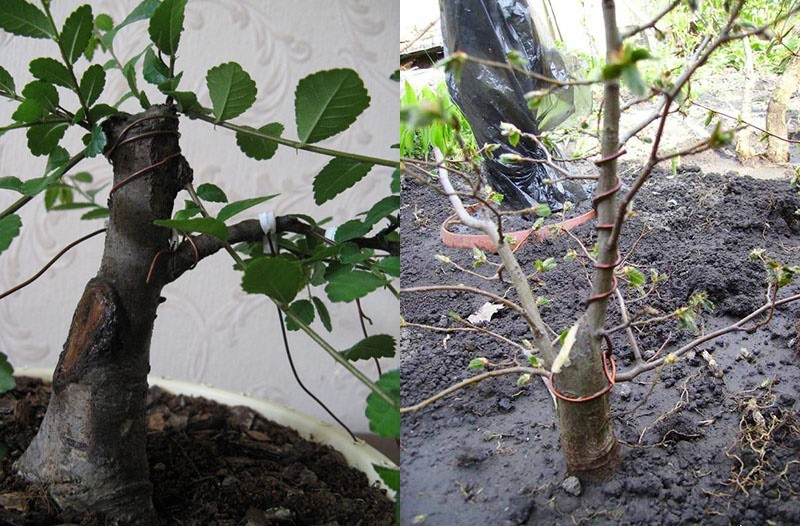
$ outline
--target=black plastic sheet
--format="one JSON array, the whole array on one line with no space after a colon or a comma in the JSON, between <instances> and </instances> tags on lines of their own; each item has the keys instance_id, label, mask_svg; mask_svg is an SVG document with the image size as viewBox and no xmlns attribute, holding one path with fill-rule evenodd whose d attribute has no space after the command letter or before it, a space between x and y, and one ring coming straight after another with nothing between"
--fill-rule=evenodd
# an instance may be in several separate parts
<instances>
[{"instance_id":1,"label":"black plastic sheet","mask_svg":"<svg viewBox=\"0 0 800 526\"><path fill-rule=\"evenodd\" d=\"M534 112L528 108L524 94L550 87L548 83L510 70L466 61L458 78L450 71L447 75L447 84L452 98L469 122L479 147L486 143L502 145L484 165L485 176L493 189L505 196L504 203L515 209L529 208L539 203L547 203L553 211L562 210L564 201L577 202L586 198L586 193L580 185L572 181L544 184L545 179L555 180L563 178L562 174L542 163L532 163L505 165L497 159L505 153L536 159L546 159L545 152L533 142L524 138L513 148L501 134L500 122L509 122L524 132L536 134L561 124L575 111L575 89L570 86L555 90ZM560 80L570 80L563 58L558 53L543 46L525 0L440 0L441 24L446 56L459 50L473 57L506 63L509 51L517 51L528 62L523 69ZM556 148L549 152L555 157L562 156Z\"/></svg>"}]
</instances>

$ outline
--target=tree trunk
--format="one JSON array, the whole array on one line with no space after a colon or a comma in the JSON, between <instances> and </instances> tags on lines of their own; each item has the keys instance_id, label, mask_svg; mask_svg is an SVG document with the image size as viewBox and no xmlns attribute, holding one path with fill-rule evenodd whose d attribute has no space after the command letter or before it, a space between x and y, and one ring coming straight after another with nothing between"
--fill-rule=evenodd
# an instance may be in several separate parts
<instances>
[{"instance_id":1,"label":"tree trunk","mask_svg":"<svg viewBox=\"0 0 800 526\"><path fill-rule=\"evenodd\" d=\"M785 117L787 104L791 96L797 88L798 82L800 82L800 55L795 55L789 63L770 99L767 107L766 124L766 130L773 135L768 137L767 157L772 161L778 163L786 163L789 159L789 143L786 142L788 135Z\"/></svg>"},{"instance_id":2,"label":"tree trunk","mask_svg":"<svg viewBox=\"0 0 800 526\"><path fill-rule=\"evenodd\" d=\"M753 86L756 79L753 58L752 48L749 37L745 37L742 41L745 59L744 64L744 70L745 82L740 115L742 120L748 123L752 123L752 96ZM748 126L736 133L735 148L739 162L744 162L750 160L754 155L751 143L751 138L753 134L753 129Z\"/></svg>"},{"instance_id":3,"label":"tree trunk","mask_svg":"<svg viewBox=\"0 0 800 526\"><path fill-rule=\"evenodd\" d=\"M609 396L606 394L592 400L581 402L558 401L558 410L561 446L569 472L585 480L597 480L605 478L611 474L618 464L618 443L614 434L610 412ZM589 334L588 323L585 317L581 318L570 365L563 368L554 381L554 387L561 393L573 398L593 395L606 387L607 381L603 369L601 350L595 344Z\"/></svg>"},{"instance_id":4,"label":"tree trunk","mask_svg":"<svg viewBox=\"0 0 800 526\"><path fill-rule=\"evenodd\" d=\"M117 188L109 199L110 217L101 266L96 277L89 282L75 312L67 340L60 356L53 381L53 391L43 423L29 448L15 466L28 479L48 485L51 494L60 506L103 513L111 520L125 524L152 524L156 523L146 454L145 411L150 341L164 279L159 277L146 284L150 264L156 254L169 246L170 230L152 225L154 220L170 218L177 192L191 179L191 171L180 153L177 134L178 121L173 108L155 106L140 115L113 117L103 126L111 149L109 156L114 168L114 185L134 174L138 174Z\"/></svg>"},{"instance_id":5,"label":"tree trunk","mask_svg":"<svg viewBox=\"0 0 800 526\"><path fill-rule=\"evenodd\" d=\"M605 160L600 163L600 176L593 203L597 212L598 252L596 268L592 284L592 295L586 315L580 319L578 333L570 355L570 364L554 377L554 386L557 391L571 398L589 397L605 388L607 381L603 366L600 333L605 323L608 297L616 283L613 273L618 253L616 243L610 242L610 235L616 212L616 194L618 187L616 155L619 149L619 80L614 79L604 82L604 124L602 146L602 155ZM583 479L596 479L605 477L611 473L618 463L618 443L614 434L610 414L610 405L607 393L588 401L574 402L558 400L561 446L569 472ZM603 0L607 55L609 62L621 45L613 0Z\"/></svg>"}]
</instances>

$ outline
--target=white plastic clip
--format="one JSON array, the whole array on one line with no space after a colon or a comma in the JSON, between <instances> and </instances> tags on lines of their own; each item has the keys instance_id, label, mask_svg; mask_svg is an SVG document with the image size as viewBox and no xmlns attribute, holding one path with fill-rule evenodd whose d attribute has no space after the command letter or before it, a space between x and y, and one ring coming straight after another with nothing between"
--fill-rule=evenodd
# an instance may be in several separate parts
<instances>
[{"instance_id":1,"label":"white plastic clip","mask_svg":"<svg viewBox=\"0 0 800 526\"><path fill-rule=\"evenodd\" d=\"M259 217L260 225L264 234L263 249L265 254L273 254L277 253L278 243L277 228L276 219L273 211L268 211L260 214Z\"/></svg>"},{"instance_id":2,"label":"white plastic clip","mask_svg":"<svg viewBox=\"0 0 800 526\"><path fill-rule=\"evenodd\" d=\"M335 241L335 237L336 233L338 227L334 226L335 227L330 227L325 230L325 234L324 234L326 238L332 241Z\"/></svg>"}]
</instances>

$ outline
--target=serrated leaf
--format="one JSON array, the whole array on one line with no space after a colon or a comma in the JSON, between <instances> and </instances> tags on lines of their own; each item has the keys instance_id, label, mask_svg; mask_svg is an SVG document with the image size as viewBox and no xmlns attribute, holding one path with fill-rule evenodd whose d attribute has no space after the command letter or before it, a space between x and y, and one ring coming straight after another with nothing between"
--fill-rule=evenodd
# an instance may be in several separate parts
<instances>
[{"instance_id":1,"label":"serrated leaf","mask_svg":"<svg viewBox=\"0 0 800 526\"><path fill-rule=\"evenodd\" d=\"M397 256L384 257L378 264L377 268L385 273L395 277L399 277L400 273L400 258Z\"/></svg>"},{"instance_id":2,"label":"serrated leaf","mask_svg":"<svg viewBox=\"0 0 800 526\"><path fill-rule=\"evenodd\" d=\"M44 155L48 155L56 148L63 137L69 125L68 123L57 123L55 124L45 124L33 126L27 130L28 146L31 153L37 156Z\"/></svg>"},{"instance_id":3,"label":"serrated leaf","mask_svg":"<svg viewBox=\"0 0 800 526\"><path fill-rule=\"evenodd\" d=\"M222 189L215 185L210 183L204 183L199 186L196 191L198 196L202 199L209 202L220 202L227 203L228 199L226 195Z\"/></svg>"},{"instance_id":4,"label":"serrated leaf","mask_svg":"<svg viewBox=\"0 0 800 526\"><path fill-rule=\"evenodd\" d=\"M64 55L70 64L74 64L87 48L92 35L93 25L94 21L90 5L82 5L75 10L65 21L60 37L59 43Z\"/></svg>"},{"instance_id":5,"label":"serrated leaf","mask_svg":"<svg viewBox=\"0 0 800 526\"><path fill-rule=\"evenodd\" d=\"M98 30L105 31L109 31L113 29L113 20L108 14L102 13L96 16L94 22L95 26Z\"/></svg>"},{"instance_id":6,"label":"serrated leaf","mask_svg":"<svg viewBox=\"0 0 800 526\"><path fill-rule=\"evenodd\" d=\"M102 42L107 48L111 46L114 38L117 32L128 25L146 19L150 19L155 11L161 4L160 0L144 0L117 26L102 36Z\"/></svg>"},{"instance_id":7,"label":"serrated leaf","mask_svg":"<svg viewBox=\"0 0 800 526\"><path fill-rule=\"evenodd\" d=\"M246 266L242 280L242 287L245 292L252 293L264 293L282 305L288 305L305 285L303 269L300 263L276 257L277 258L260 258Z\"/></svg>"},{"instance_id":8,"label":"serrated leaf","mask_svg":"<svg viewBox=\"0 0 800 526\"><path fill-rule=\"evenodd\" d=\"M629 281L632 286L637 287L641 287L646 283L646 278L644 274L638 269L634 267L624 267L622 270L626 277Z\"/></svg>"},{"instance_id":9,"label":"serrated leaf","mask_svg":"<svg viewBox=\"0 0 800 526\"><path fill-rule=\"evenodd\" d=\"M314 321L315 315L315 310L313 304L308 300L302 299L293 302L289 307L290 310L303 321L306 325L310 325ZM287 330L295 331L300 329L301 327L290 318L286 317L285 321Z\"/></svg>"},{"instance_id":10,"label":"serrated leaf","mask_svg":"<svg viewBox=\"0 0 800 526\"><path fill-rule=\"evenodd\" d=\"M217 219L202 217L182 220L168 219L170 220L156 220L153 224L171 228L188 233L196 232L201 233L208 234L223 241L227 241L229 233L226 225Z\"/></svg>"},{"instance_id":11,"label":"serrated leaf","mask_svg":"<svg viewBox=\"0 0 800 526\"><path fill-rule=\"evenodd\" d=\"M88 158L94 157L102 153L106 146L107 142L106 136L100 125L96 124L92 127L92 131L88 135L88 139L85 152Z\"/></svg>"},{"instance_id":12,"label":"serrated leaf","mask_svg":"<svg viewBox=\"0 0 800 526\"><path fill-rule=\"evenodd\" d=\"M314 179L313 185L315 204L320 205L332 199L337 195L354 185L368 174L374 165L345 158L333 158L328 163Z\"/></svg>"},{"instance_id":13,"label":"serrated leaf","mask_svg":"<svg viewBox=\"0 0 800 526\"><path fill-rule=\"evenodd\" d=\"M333 328L330 315L324 302L317 297L313 295L312 302L313 302L321 322L328 332L331 332Z\"/></svg>"},{"instance_id":14,"label":"serrated leaf","mask_svg":"<svg viewBox=\"0 0 800 526\"><path fill-rule=\"evenodd\" d=\"M398 469L387 468L373 463L373 469L375 470L386 485L388 487L396 492L399 492L400 482L400 470ZM399 520L396 524L400 524Z\"/></svg>"},{"instance_id":15,"label":"serrated leaf","mask_svg":"<svg viewBox=\"0 0 800 526\"><path fill-rule=\"evenodd\" d=\"M150 22L148 30L152 42L164 53L171 56L175 54L178 48L183 25L187 0L164 0L155 10L150 18Z\"/></svg>"},{"instance_id":16,"label":"serrated leaf","mask_svg":"<svg viewBox=\"0 0 800 526\"><path fill-rule=\"evenodd\" d=\"M43 121L49 113L48 111L44 109L38 101L34 99L27 99L20 103L20 104L12 115L12 119L17 122L28 123Z\"/></svg>"},{"instance_id":17,"label":"serrated leaf","mask_svg":"<svg viewBox=\"0 0 800 526\"><path fill-rule=\"evenodd\" d=\"M45 57L35 59L30 63L29 68L32 75L38 79L50 83L65 87L72 90L76 89L75 83L68 69L60 62L52 58Z\"/></svg>"},{"instance_id":18,"label":"serrated leaf","mask_svg":"<svg viewBox=\"0 0 800 526\"><path fill-rule=\"evenodd\" d=\"M22 94L26 100L34 100L46 114L49 113L57 107L59 103L59 97L56 88L50 83L38 80L28 83L22 90Z\"/></svg>"},{"instance_id":19,"label":"serrated leaf","mask_svg":"<svg viewBox=\"0 0 800 526\"><path fill-rule=\"evenodd\" d=\"M91 106L98 99L104 88L105 84L106 73L102 66L98 64L94 64L85 71L80 82L80 91L87 106Z\"/></svg>"},{"instance_id":20,"label":"serrated leaf","mask_svg":"<svg viewBox=\"0 0 800 526\"><path fill-rule=\"evenodd\" d=\"M276 142L260 137L253 136L241 131L237 131L236 136L237 143L242 152L249 157L259 160L266 160L271 158L276 152L278 145ZM279 137L284 131L284 126L278 122L270 123L254 131L267 135Z\"/></svg>"},{"instance_id":21,"label":"serrated leaf","mask_svg":"<svg viewBox=\"0 0 800 526\"><path fill-rule=\"evenodd\" d=\"M400 197L397 195L392 195L384 198L377 202L367 213L363 221L365 225L373 226L380 221L399 209L400 205Z\"/></svg>"},{"instance_id":22,"label":"serrated leaf","mask_svg":"<svg viewBox=\"0 0 800 526\"><path fill-rule=\"evenodd\" d=\"M153 51L151 47L148 47L145 53L143 62L142 71L144 79L148 82L155 85L159 85L169 80L170 78L170 73L169 68Z\"/></svg>"},{"instance_id":23,"label":"serrated leaf","mask_svg":"<svg viewBox=\"0 0 800 526\"><path fill-rule=\"evenodd\" d=\"M380 358L387 358L395 356L395 339L391 335L379 334L366 337L350 348L342 351L343 356L350 361L375 359Z\"/></svg>"},{"instance_id":24,"label":"serrated leaf","mask_svg":"<svg viewBox=\"0 0 800 526\"><path fill-rule=\"evenodd\" d=\"M367 405L365 414L369 422L370 430L380 436L391 438L395 438L399 436L400 430L400 414L398 410L375 393L371 393L367 398ZM382 375L375 384L394 401L397 406L400 402L400 371L396 369L387 372Z\"/></svg>"},{"instance_id":25,"label":"serrated leaf","mask_svg":"<svg viewBox=\"0 0 800 526\"><path fill-rule=\"evenodd\" d=\"M335 240L338 243L342 243L349 240L359 238L365 236L369 231L372 228L358 220L351 220L342 224L336 229Z\"/></svg>"},{"instance_id":26,"label":"serrated leaf","mask_svg":"<svg viewBox=\"0 0 800 526\"><path fill-rule=\"evenodd\" d=\"M306 143L315 143L335 135L347 129L369 105L370 98L361 79L355 71L348 69L333 69L312 74L300 80L295 92L295 116L299 140Z\"/></svg>"},{"instance_id":27,"label":"serrated leaf","mask_svg":"<svg viewBox=\"0 0 800 526\"><path fill-rule=\"evenodd\" d=\"M23 0L3 0L0 4L0 27L10 33L21 36L25 36L35 38L55 38L55 30L45 14L35 6Z\"/></svg>"},{"instance_id":28,"label":"serrated leaf","mask_svg":"<svg viewBox=\"0 0 800 526\"><path fill-rule=\"evenodd\" d=\"M16 385L13 374L14 370L10 363L9 363L6 355L0 352L0 394L14 389ZM0 451L0 459L6 452Z\"/></svg>"},{"instance_id":29,"label":"serrated leaf","mask_svg":"<svg viewBox=\"0 0 800 526\"><path fill-rule=\"evenodd\" d=\"M368 272L355 270L353 271L342 271L335 274L330 278L325 290L330 300L334 302L349 302L361 298L383 286L386 284L385 280Z\"/></svg>"},{"instance_id":30,"label":"serrated leaf","mask_svg":"<svg viewBox=\"0 0 800 526\"><path fill-rule=\"evenodd\" d=\"M0 219L0 253L6 250L10 245L13 239L19 235L22 224L20 217L16 214L12 214Z\"/></svg>"},{"instance_id":31,"label":"serrated leaf","mask_svg":"<svg viewBox=\"0 0 800 526\"><path fill-rule=\"evenodd\" d=\"M8 177L0 177L0 189L13 190L22 193L22 181L16 177L10 176Z\"/></svg>"},{"instance_id":32,"label":"serrated leaf","mask_svg":"<svg viewBox=\"0 0 800 526\"><path fill-rule=\"evenodd\" d=\"M217 216L217 219L224 222L241 212L247 209L262 203L277 196L279 194L275 194L256 198L251 198L238 201L229 204L222 208Z\"/></svg>"},{"instance_id":33,"label":"serrated leaf","mask_svg":"<svg viewBox=\"0 0 800 526\"><path fill-rule=\"evenodd\" d=\"M228 62L210 69L207 74L206 80L212 102L213 112L216 118L215 122L231 119L241 114L252 106L255 101L257 92L255 83L247 73L236 62Z\"/></svg>"}]
</instances>

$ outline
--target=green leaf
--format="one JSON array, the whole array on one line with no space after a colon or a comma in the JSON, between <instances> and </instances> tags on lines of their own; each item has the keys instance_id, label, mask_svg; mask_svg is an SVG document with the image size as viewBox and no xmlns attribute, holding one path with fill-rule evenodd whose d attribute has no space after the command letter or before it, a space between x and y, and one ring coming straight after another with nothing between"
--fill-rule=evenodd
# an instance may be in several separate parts
<instances>
[{"instance_id":1,"label":"green leaf","mask_svg":"<svg viewBox=\"0 0 800 526\"><path fill-rule=\"evenodd\" d=\"M252 293L263 293L272 298L280 304L285 305L289 304L304 285L304 275L302 267L299 262L276 257L277 258L258 258L246 267L242 281L242 287L245 292Z\"/></svg>"},{"instance_id":2,"label":"green leaf","mask_svg":"<svg viewBox=\"0 0 800 526\"><path fill-rule=\"evenodd\" d=\"M279 194L274 194L272 195L241 200L229 204L222 208L217 216L218 221L226 221L235 215L247 209L271 199L277 196Z\"/></svg>"},{"instance_id":3,"label":"green leaf","mask_svg":"<svg viewBox=\"0 0 800 526\"><path fill-rule=\"evenodd\" d=\"M70 159L69 154L64 148L57 146L49 155L44 177L31 179L26 181L22 184L22 191L25 195L33 197L47 188L62 176Z\"/></svg>"},{"instance_id":4,"label":"green leaf","mask_svg":"<svg viewBox=\"0 0 800 526\"><path fill-rule=\"evenodd\" d=\"M13 190L22 193L22 181L16 177L10 176L8 177L0 177L0 189L4 189Z\"/></svg>"},{"instance_id":5,"label":"green leaf","mask_svg":"<svg viewBox=\"0 0 800 526\"><path fill-rule=\"evenodd\" d=\"M484 357L479 357L471 360L468 365L469 369L481 370L485 368L489 363L488 359Z\"/></svg>"},{"instance_id":6,"label":"green leaf","mask_svg":"<svg viewBox=\"0 0 800 526\"><path fill-rule=\"evenodd\" d=\"M336 229L335 240L336 242L341 243L353 239L365 236L369 231L371 227L357 220L351 220L342 224Z\"/></svg>"},{"instance_id":7,"label":"green leaf","mask_svg":"<svg viewBox=\"0 0 800 526\"><path fill-rule=\"evenodd\" d=\"M0 352L0 393L3 393L13 389L16 387L15 380L13 374L14 371L5 354ZM2 458L1 454L0 458Z\"/></svg>"},{"instance_id":8,"label":"green leaf","mask_svg":"<svg viewBox=\"0 0 800 526\"><path fill-rule=\"evenodd\" d=\"M192 92L184 91L172 91L167 93L174 99L178 106L178 110L182 112L195 111L205 114L210 114L210 110L203 107L199 104L196 94Z\"/></svg>"},{"instance_id":9,"label":"green leaf","mask_svg":"<svg viewBox=\"0 0 800 526\"><path fill-rule=\"evenodd\" d=\"M33 5L23 0L2 0L0 3L0 27L10 33L21 36L26 36L34 38L47 38L54 39L56 34L55 30L45 14Z\"/></svg>"},{"instance_id":10,"label":"green leaf","mask_svg":"<svg viewBox=\"0 0 800 526\"><path fill-rule=\"evenodd\" d=\"M109 217L110 213L109 209L104 207L100 207L89 211L82 215L80 219L85 220L97 219Z\"/></svg>"},{"instance_id":11,"label":"green leaf","mask_svg":"<svg viewBox=\"0 0 800 526\"><path fill-rule=\"evenodd\" d=\"M639 97L644 96L647 90L647 87L642 78L638 69L635 64L628 65L622 69L622 79L625 84L631 91L635 95Z\"/></svg>"},{"instance_id":12,"label":"green leaf","mask_svg":"<svg viewBox=\"0 0 800 526\"><path fill-rule=\"evenodd\" d=\"M312 302L313 302L321 322L328 332L331 332L333 327L332 328L331 318L326 306L322 300L315 296L312 296Z\"/></svg>"},{"instance_id":13,"label":"green leaf","mask_svg":"<svg viewBox=\"0 0 800 526\"><path fill-rule=\"evenodd\" d=\"M170 74L169 67L154 53L152 48L148 47L145 53L142 69L144 79L149 83L157 85L164 83L170 79Z\"/></svg>"},{"instance_id":14,"label":"green leaf","mask_svg":"<svg viewBox=\"0 0 800 526\"><path fill-rule=\"evenodd\" d=\"M212 218L201 217L182 220L168 219L170 220L157 220L153 223L157 225L171 228L188 233L197 232L211 235L223 241L227 241L229 233L227 227L222 221Z\"/></svg>"},{"instance_id":15,"label":"green leaf","mask_svg":"<svg viewBox=\"0 0 800 526\"><path fill-rule=\"evenodd\" d=\"M87 106L90 106L98 99L104 88L105 84L106 73L102 66L98 64L94 64L85 71L80 82L80 91L84 99Z\"/></svg>"},{"instance_id":16,"label":"green leaf","mask_svg":"<svg viewBox=\"0 0 800 526\"><path fill-rule=\"evenodd\" d=\"M65 21L60 37L59 43L65 57L70 64L74 64L87 48L91 37L94 23L91 7L88 5L84 5L77 8Z\"/></svg>"},{"instance_id":17,"label":"green leaf","mask_svg":"<svg viewBox=\"0 0 800 526\"><path fill-rule=\"evenodd\" d=\"M373 468L378 474L387 486L388 487L398 493L400 486L400 470L398 469L387 468L373 463ZM398 520L397 524L399 524Z\"/></svg>"},{"instance_id":18,"label":"green leaf","mask_svg":"<svg viewBox=\"0 0 800 526\"><path fill-rule=\"evenodd\" d=\"M60 62L52 58L43 57L33 60L28 67L33 76L43 81L65 87L74 91L76 89L76 85L68 69Z\"/></svg>"},{"instance_id":19,"label":"green leaf","mask_svg":"<svg viewBox=\"0 0 800 526\"><path fill-rule=\"evenodd\" d=\"M367 337L360 341L350 348L341 352L345 358L351 361L364 360L369 360L375 358L387 358L395 356L395 339L389 335L381 334Z\"/></svg>"},{"instance_id":20,"label":"green leaf","mask_svg":"<svg viewBox=\"0 0 800 526\"><path fill-rule=\"evenodd\" d=\"M44 124L31 127L27 130L28 145L30 152L34 155L48 155L56 148L63 137L69 125L68 123L58 123L54 124Z\"/></svg>"},{"instance_id":21,"label":"green leaf","mask_svg":"<svg viewBox=\"0 0 800 526\"><path fill-rule=\"evenodd\" d=\"M364 220L363 221L365 225L373 226L380 221L399 209L400 205L400 197L397 195L392 195L384 198L379 201L368 211Z\"/></svg>"},{"instance_id":22,"label":"green leaf","mask_svg":"<svg viewBox=\"0 0 800 526\"><path fill-rule=\"evenodd\" d=\"M383 259L378 263L377 268L385 273L395 277L399 277L400 273L400 258L397 256L391 256Z\"/></svg>"},{"instance_id":23,"label":"green leaf","mask_svg":"<svg viewBox=\"0 0 800 526\"><path fill-rule=\"evenodd\" d=\"M96 16L94 21L95 27L99 30L107 32L113 29L113 19L107 14L101 13Z\"/></svg>"},{"instance_id":24,"label":"green leaf","mask_svg":"<svg viewBox=\"0 0 800 526\"><path fill-rule=\"evenodd\" d=\"M373 165L345 158L337 158L330 159L328 163L314 179L313 184L314 196L316 204L320 205L332 199L336 196L352 186L366 176L368 172L372 169Z\"/></svg>"},{"instance_id":25,"label":"green leaf","mask_svg":"<svg viewBox=\"0 0 800 526\"><path fill-rule=\"evenodd\" d=\"M111 46L114 38L117 32L128 25L145 19L149 20L154 12L161 4L160 0L143 0L120 24L107 33L102 38L103 43L107 48Z\"/></svg>"},{"instance_id":26,"label":"green leaf","mask_svg":"<svg viewBox=\"0 0 800 526\"><path fill-rule=\"evenodd\" d=\"M15 84L13 78L9 72L0 65L0 93L11 95L15 94Z\"/></svg>"},{"instance_id":27,"label":"green leaf","mask_svg":"<svg viewBox=\"0 0 800 526\"><path fill-rule=\"evenodd\" d=\"M266 160L271 158L276 152L278 145L276 142L260 137L256 137L248 134L241 131L237 131L236 136L237 143L242 152L249 157L259 160ZM284 130L284 126L278 122L270 123L254 131L271 136L280 137Z\"/></svg>"},{"instance_id":28,"label":"green leaf","mask_svg":"<svg viewBox=\"0 0 800 526\"><path fill-rule=\"evenodd\" d=\"M38 101L34 99L27 99L20 103L20 104L12 115L12 117L16 122L29 123L43 121L49 113L48 111L44 109Z\"/></svg>"},{"instance_id":29,"label":"green leaf","mask_svg":"<svg viewBox=\"0 0 800 526\"><path fill-rule=\"evenodd\" d=\"M182 31L187 0L164 0L155 10L150 18L149 33L152 42L164 53L171 56L175 55L179 45L180 37Z\"/></svg>"},{"instance_id":30,"label":"green leaf","mask_svg":"<svg viewBox=\"0 0 800 526\"><path fill-rule=\"evenodd\" d=\"M227 203L228 199L226 195L222 189L215 185L210 183L204 183L199 186L196 191L198 196L205 201L214 202L220 202Z\"/></svg>"},{"instance_id":31,"label":"green leaf","mask_svg":"<svg viewBox=\"0 0 800 526\"><path fill-rule=\"evenodd\" d=\"M385 285L386 281L371 273L363 271L342 271L335 274L330 278L325 290L330 300L334 302L349 302L362 297Z\"/></svg>"},{"instance_id":32,"label":"green leaf","mask_svg":"<svg viewBox=\"0 0 800 526\"><path fill-rule=\"evenodd\" d=\"M29 83L22 89L22 94L26 99L35 100L45 113L49 113L57 107L59 103L59 98L57 90L52 84L38 80Z\"/></svg>"},{"instance_id":33,"label":"green leaf","mask_svg":"<svg viewBox=\"0 0 800 526\"><path fill-rule=\"evenodd\" d=\"M20 217L16 214L12 214L0 219L0 254L7 249L14 238L19 235L22 224Z\"/></svg>"},{"instance_id":34,"label":"green leaf","mask_svg":"<svg viewBox=\"0 0 800 526\"><path fill-rule=\"evenodd\" d=\"M315 315L315 310L313 305L310 301L303 299L292 302L289 309L303 321L306 325L310 325L314 321ZM300 330L301 327L290 318L286 316L286 329L293 331Z\"/></svg>"},{"instance_id":35,"label":"green leaf","mask_svg":"<svg viewBox=\"0 0 800 526\"><path fill-rule=\"evenodd\" d=\"M367 406L365 412L366 417L368 418L370 430L374 433L384 437L395 438L399 437L400 429L400 414L396 407L389 404L375 393L371 393L367 398ZM397 368L383 374L376 383L378 387L388 395L398 406L400 402L400 372Z\"/></svg>"},{"instance_id":36,"label":"green leaf","mask_svg":"<svg viewBox=\"0 0 800 526\"><path fill-rule=\"evenodd\" d=\"M234 62L228 62L210 69L207 74L206 80L212 102L213 112L216 118L215 122L231 119L241 114L252 106L255 101L257 92L256 84L240 65Z\"/></svg>"},{"instance_id":37,"label":"green leaf","mask_svg":"<svg viewBox=\"0 0 800 526\"><path fill-rule=\"evenodd\" d=\"M370 98L361 79L355 71L348 69L333 69L312 74L300 80L295 92L295 114L299 140L306 143L314 143L338 134L348 128L369 105Z\"/></svg>"},{"instance_id":38,"label":"green leaf","mask_svg":"<svg viewBox=\"0 0 800 526\"><path fill-rule=\"evenodd\" d=\"M627 266L622 269L624 274L629 281L632 286L637 287L641 287L645 284L646 280L645 275L638 269L634 267Z\"/></svg>"},{"instance_id":39,"label":"green leaf","mask_svg":"<svg viewBox=\"0 0 800 526\"><path fill-rule=\"evenodd\" d=\"M87 134L86 149L85 151L88 158L94 157L102 153L107 143L106 135L99 124L95 124L92 128L91 132Z\"/></svg>"},{"instance_id":40,"label":"green leaf","mask_svg":"<svg viewBox=\"0 0 800 526\"><path fill-rule=\"evenodd\" d=\"M111 115L119 113L119 110L107 104L97 104L89 110L89 120L95 123Z\"/></svg>"}]
</instances>

